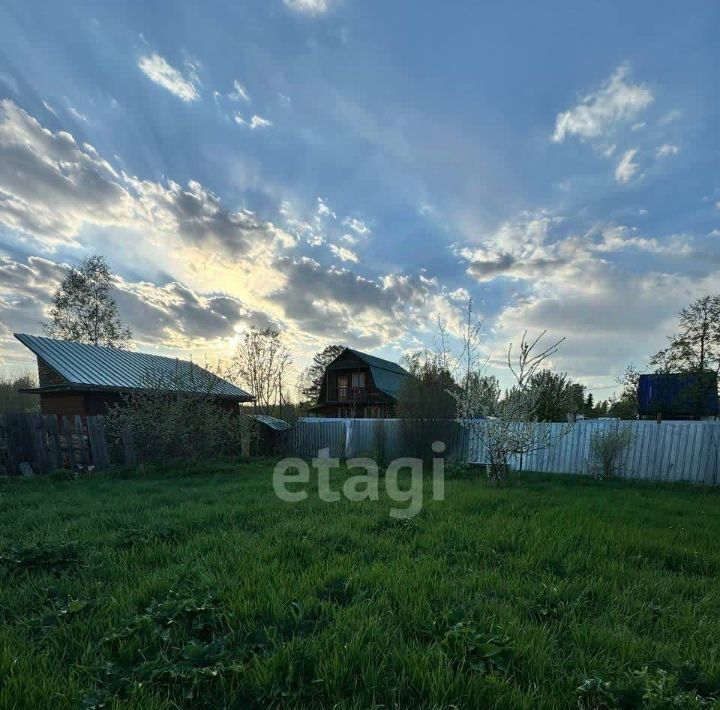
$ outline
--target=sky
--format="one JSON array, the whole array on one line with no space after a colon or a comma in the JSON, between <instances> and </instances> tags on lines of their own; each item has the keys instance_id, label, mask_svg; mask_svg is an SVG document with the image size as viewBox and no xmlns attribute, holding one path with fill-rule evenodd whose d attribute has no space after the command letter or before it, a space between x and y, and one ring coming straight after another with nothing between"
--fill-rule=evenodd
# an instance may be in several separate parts
<instances>
[{"instance_id":1,"label":"sky","mask_svg":"<svg viewBox=\"0 0 720 710\"><path fill-rule=\"evenodd\" d=\"M433 343L440 317L457 336L469 297L483 325L489 372L502 376L503 352L525 332L565 340L551 364L605 399L628 363L642 366L675 327L677 311L700 295L717 292L720 273L720 4L713 2L438 2L406 0L253 0L186 2L58 3L6 0L0 7L0 368L31 368L32 356L11 338L13 332L39 333L50 296L67 268L93 253L105 254L117 276L115 296L139 350L197 358L228 357L251 325L283 329L299 369L328 343L341 343L393 359Z\"/></svg>"}]
</instances>

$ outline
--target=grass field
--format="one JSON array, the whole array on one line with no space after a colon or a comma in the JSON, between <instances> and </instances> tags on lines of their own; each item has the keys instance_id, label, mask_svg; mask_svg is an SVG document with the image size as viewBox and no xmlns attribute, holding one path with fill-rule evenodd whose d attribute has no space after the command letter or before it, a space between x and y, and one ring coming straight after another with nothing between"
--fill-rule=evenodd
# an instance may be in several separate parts
<instances>
[{"instance_id":1,"label":"grass field","mask_svg":"<svg viewBox=\"0 0 720 710\"><path fill-rule=\"evenodd\" d=\"M706 707L720 690L720 492L707 489L527 476L499 490L479 481L448 480L445 501L428 501L419 516L406 522L388 517L391 501L322 503L315 495L298 504L283 503L273 495L268 462L60 479L10 480L0 484L0 707L95 707L449 707Z\"/></svg>"}]
</instances>

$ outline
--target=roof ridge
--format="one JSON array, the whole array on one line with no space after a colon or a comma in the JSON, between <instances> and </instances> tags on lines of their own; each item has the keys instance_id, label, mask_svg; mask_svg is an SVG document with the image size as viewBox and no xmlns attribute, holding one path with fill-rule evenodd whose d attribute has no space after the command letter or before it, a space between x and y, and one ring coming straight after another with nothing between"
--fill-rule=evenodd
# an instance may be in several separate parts
<instances>
[{"instance_id":1,"label":"roof ridge","mask_svg":"<svg viewBox=\"0 0 720 710\"><path fill-rule=\"evenodd\" d=\"M56 343L65 343L70 344L75 347L84 347L102 350L112 354L121 353L144 355L148 357L157 358L173 362L178 361L194 365L209 372L207 369L193 360L146 352L139 350L134 350L122 348L115 348L105 345L98 345L90 343L75 341L69 339L53 338L46 336L40 336L23 333L13 333L13 336L22 342L21 338L29 338L35 340L41 340Z\"/></svg>"},{"instance_id":2,"label":"roof ridge","mask_svg":"<svg viewBox=\"0 0 720 710\"><path fill-rule=\"evenodd\" d=\"M404 369L400 364L386 358L383 358L372 354L357 350L353 348L347 347L347 350L354 353L362 358L368 358L373 360L378 363L386 363L394 368L385 367L381 364L376 364L371 366L390 371L394 371L398 374L405 373L408 375L411 374ZM402 372L398 372L399 369Z\"/></svg>"}]
</instances>

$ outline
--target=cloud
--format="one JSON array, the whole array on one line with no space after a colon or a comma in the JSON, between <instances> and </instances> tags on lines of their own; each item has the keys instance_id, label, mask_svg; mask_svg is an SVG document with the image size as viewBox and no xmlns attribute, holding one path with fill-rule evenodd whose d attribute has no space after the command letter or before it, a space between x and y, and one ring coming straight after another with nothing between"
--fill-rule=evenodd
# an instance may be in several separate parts
<instances>
[{"instance_id":1,"label":"cloud","mask_svg":"<svg viewBox=\"0 0 720 710\"><path fill-rule=\"evenodd\" d=\"M660 146L656 149L656 158L662 158L667 157L673 155L677 155L679 151L679 146L672 144L667 144L667 143Z\"/></svg>"},{"instance_id":2,"label":"cloud","mask_svg":"<svg viewBox=\"0 0 720 710\"><path fill-rule=\"evenodd\" d=\"M0 73L0 84L4 85L14 93L18 93L19 89L18 83L16 79L9 75L4 73Z\"/></svg>"},{"instance_id":3,"label":"cloud","mask_svg":"<svg viewBox=\"0 0 720 710\"><path fill-rule=\"evenodd\" d=\"M664 114L659 121L659 125L667 125L674 122L682 117L683 114L681 110L677 109L673 109Z\"/></svg>"},{"instance_id":4,"label":"cloud","mask_svg":"<svg viewBox=\"0 0 720 710\"><path fill-rule=\"evenodd\" d=\"M331 219L337 219L337 216L335 212L331 210L326 201L322 197L317 197L317 213L316 211L318 217L323 217L328 216L333 218Z\"/></svg>"},{"instance_id":5,"label":"cloud","mask_svg":"<svg viewBox=\"0 0 720 710\"><path fill-rule=\"evenodd\" d=\"M258 115L253 115L250 122L250 127L252 131L258 128L267 128L273 125L271 121L262 117Z\"/></svg>"},{"instance_id":6,"label":"cloud","mask_svg":"<svg viewBox=\"0 0 720 710\"><path fill-rule=\"evenodd\" d=\"M262 328L278 325L263 312L249 307L239 299L222 294L200 294L176 280L162 286L146 282L130 282L118 279L118 286L114 293L120 313L131 328L137 338L144 342L178 347L232 337L235 333L252 325Z\"/></svg>"},{"instance_id":7,"label":"cloud","mask_svg":"<svg viewBox=\"0 0 720 710\"><path fill-rule=\"evenodd\" d=\"M250 307L238 298L218 293L201 294L176 280L161 286L143 281L130 281L116 277L112 294L118 304L120 316L132 329L136 342L171 347L186 347L232 337L236 332L254 325L261 328L278 325L262 311ZM0 320L8 329L7 336L11 330L39 332L41 321L47 320L47 309L52 295L67 271L67 265L31 255L25 263L6 257L0 257Z\"/></svg>"},{"instance_id":8,"label":"cloud","mask_svg":"<svg viewBox=\"0 0 720 710\"><path fill-rule=\"evenodd\" d=\"M353 246L357 244L359 240L356 236L349 234L344 234L339 237L339 240L350 246Z\"/></svg>"},{"instance_id":9,"label":"cloud","mask_svg":"<svg viewBox=\"0 0 720 710\"><path fill-rule=\"evenodd\" d=\"M165 239L169 244L178 239L191 246L208 245L235 256L247 254L255 248L292 244L292 238L269 222L262 221L246 210L228 210L214 193L195 181L191 181L184 187L172 181L161 183L139 179L117 171L88 144L79 145L68 132L51 132L10 100L0 101L0 223L38 241L47 249L61 242L72 243L85 225L124 227Z\"/></svg>"},{"instance_id":10,"label":"cloud","mask_svg":"<svg viewBox=\"0 0 720 710\"><path fill-rule=\"evenodd\" d=\"M639 234L635 227L615 224L595 225L583 233L567 232L564 219L544 211L523 214L502 224L478 245L455 248L455 253L466 262L466 271L482 284L501 278L513 280L512 287L507 289L488 335L488 345L499 359L509 343L526 329L533 335L547 329L552 338L567 337L552 366L576 377L592 377L611 387L623 364L641 361L663 345L679 303L686 303L704 291L711 291L720 261L716 254L704 254L690 237L680 234L660 238ZM643 253L642 261L630 252ZM637 263L642 263L644 269L638 272Z\"/></svg>"},{"instance_id":11,"label":"cloud","mask_svg":"<svg viewBox=\"0 0 720 710\"><path fill-rule=\"evenodd\" d=\"M197 86L199 83L192 67L188 67L188 76L172 66L161 56L155 52L150 55L142 56L138 62L138 66L149 79L172 93L185 102L191 102L199 99L199 94Z\"/></svg>"},{"instance_id":12,"label":"cloud","mask_svg":"<svg viewBox=\"0 0 720 710\"><path fill-rule=\"evenodd\" d=\"M666 344L666 336L675 326L675 315L680 303L688 303L701 294L712 290L712 277L702 280L688 275L652 273L630 275L620 268L605 262L597 262L586 271L583 282L551 282L544 285L534 294L506 307L498 316L495 334L499 350L527 328L534 334L546 329L551 339L566 338L552 364L556 368L575 377L591 377L611 387L626 363L634 362L642 367L647 358Z\"/></svg>"},{"instance_id":13,"label":"cloud","mask_svg":"<svg viewBox=\"0 0 720 710\"><path fill-rule=\"evenodd\" d=\"M331 253L344 262L352 262L357 263L359 259L356 253L349 249L345 247L339 246L331 243L330 248Z\"/></svg>"},{"instance_id":14,"label":"cloud","mask_svg":"<svg viewBox=\"0 0 720 710\"><path fill-rule=\"evenodd\" d=\"M31 239L44 250L83 246L84 253L100 244L120 272L115 293L122 315L135 332L139 342L182 349L197 345L219 348L249 324L283 326L294 343L333 337L367 348L414 338L417 332L430 332L436 311L452 313L452 301L437 282L422 275L376 275L371 278L328 264L332 259L353 266L357 257L350 241L333 236L332 243L323 236L323 225L337 217L325 201L320 197L306 222L295 217L289 202L279 208L288 231L241 208L229 209L213 191L195 180L182 185L174 181L145 180L115 169L95 148L62 131L50 131L11 101L0 102L0 228ZM27 261L6 257L0 269L0 331L7 336L8 328L37 331L50 295L64 272L64 265L35 257ZM289 253L300 241L316 236L325 240L325 248L317 251L324 264ZM150 283L146 276L157 258L163 259L159 283ZM351 241L369 228L358 219L347 235ZM145 276L128 278L127 264ZM0 336L0 351L10 347Z\"/></svg>"},{"instance_id":15,"label":"cloud","mask_svg":"<svg viewBox=\"0 0 720 710\"><path fill-rule=\"evenodd\" d=\"M628 250L634 250L661 255L666 254L674 257L691 255L696 252L689 239L684 235L675 235L661 241L653 237L635 236L636 228L630 228L623 225L616 225L600 230L600 239L592 243L591 248L596 252L613 253Z\"/></svg>"},{"instance_id":16,"label":"cloud","mask_svg":"<svg viewBox=\"0 0 720 710\"><path fill-rule=\"evenodd\" d=\"M632 161L637 153L637 149L630 149L624 153L615 170L615 178L617 182L624 184L628 183L632 179L639 169L639 165Z\"/></svg>"},{"instance_id":17,"label":"cloud","mask_svg":"<svg viewBox=\"0 0 720 710\"><path fill-rule=\"evenodd\" d=\"M436 280L420 275L403 275L389 274L377 279L366 278L344 268L324 267L317 261L304 257L299 258L281 257L275 263L275 267L284 277L284 284L268 297L282 307L285 317L294 328L304 333L317 333L327 338L344 340L351 339L363 347L374 347L407 338L410 333L434 327L436 313L445 309L452 314L455 310L449 303L449 298Z\"/></svg>"},{"instance_id":18,"label":"cloud","mask_svg":"<svg viewBox=\"0 0 720 710\"><path fill-rule=\"evenodd\" d=\"M354 231L358 234L362 236L368 235L371 231L364 221L359 219L355 218L346 217L342 222L343 225L348 227Z\"/></svg>"},{"instance_id":19,"label":"cloud","mask_svg":"<svg viewBox=\"0 0 720 710\"><path fill-rule=\"evenodd\" d=\"M249 123L245 119L241 113L236 111L233 115L234 122L242 126L248 126L252 130L260 128L268 128L273 125L271 121L254 114Z\"/></svg>"},{"instance_id":20,"label":"cloud","mask_svg":"<svg viewBox=\"0 0 720 710\"><path fill-rule=\"evenodd\" d=\"M248 103L250 102L250 98L244 86L240 84L237 80L234 80L233 85L233 90L228 94L228 98L234 101L242 100Z\"/></svg>"},{"instance_id":21,"label":"cloud","mask_svg":"<svg viewBox=\"0 0 720 710\"><path fill-rule=\"evenodd\" d=\"M485 238L479 245L455 247L454 252L466 265L466 272L479 282L491 282L500 277L523 281L532 288L540 284L584 283L585 274L607 261L610 256L629 251L635 251L676 258L693 256L697 252L687 235L675 235L661 239L639 236L636 229L622 225L594 225L584 233L564 235L558 233L558 227L563 224L563 219L541 210L534 213L524 213L516 219L502 223L496 231Z\"/></svg>"},{"instance_id":22,"label":"cloud","mask_svg":"<svg viewBox=\"0 0 720 710\"><path fill-rule=\"evenodd\" d=\"M329 10L332 0L284 0L284 4L289 8L297 12L313 16L321 15Z\"/></svg>"},{"instance_id":23,"label":"cloud","mask_svg":"<svg viewBox=\"0 0 720 710\"><path fill-rule=\"evenodd\" d=\"M557 115L552 140L559 143L564 141L566 137L574 135L583 140L600 138L605 136L620 124L632 120L646 108L654 99L652 92L645 85L631 84L626 81L629 71L628 65L621 65L601 88L583 98L579 104Z\"/></svg>"},{"instance_id":24,"label":"cloud","mask_svg":"<svg viewBox=\"0 0 720 710\"><path fill-rule=\"evenodd\" d=\"M68 132L60 131L54 133L42 127L38 121L16 106L12 101L5 100L0 103L0 222L27 235L45 239L49 244L72 240L84 222L90 221L96 224L116 224L128 222L132 212L131 200L116 171L89 146L79 146Z\"/></svg>"},{"instance_id":25,"label":"cloud","mask_svg":"<svg viewBox=\"0 0 720 710\"><path fill-rule=\"evenodd\" d=\"M288 243L286 236L271 223L260 221L248 210L231 211L224 207L216 195L196 181L190 181L184 188L171 180L166 184L127 178L149 223L162 234L178 233L186 243L197 246L211 246L220 247L227 253L237 256L248 253L255 245L268 244L276 240Z\"/></svg>"},{"instance_id":26,"label":"cloud","mask_svg":"<svg viewBox=\"0 0 720 710\"><path fill-rule=\"evenodd\" d=\"M549 242L551 228L560 221L541 210L535 213L525 213L518 220L504 222L497 230L477 246L469 247L455 248L455 254L467 263L466 272L480 282L491 281L500 276L518 279L532 279L540 277L549 271L559 271L570 265L578 255L573 242Z\"/></svg>"},{"instance_id":27,"label":"cloud","mask_svg":"<svg viewBox=\"0 0 720 710\"><path fill-rule=\"evenodd\" d=\"M71 106L67 109L68 113L78 120L87 123L88 119L86 115L83 114L74 107Z\"/></svg>"}]
</instances>

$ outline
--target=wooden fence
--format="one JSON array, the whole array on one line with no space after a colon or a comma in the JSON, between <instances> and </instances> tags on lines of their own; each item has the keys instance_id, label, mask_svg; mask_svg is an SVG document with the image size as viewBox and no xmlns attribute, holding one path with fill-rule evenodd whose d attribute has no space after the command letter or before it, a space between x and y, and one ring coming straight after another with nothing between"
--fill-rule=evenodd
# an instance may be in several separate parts
<instances>
[{"instance_id":1,"label":"wooden fence","mask_svg":"<svg viewBox=\"0 0 720 710\"><path fill-rule=\"evenodd\" d=\"M12 413L0 415L0 473L3 468L7 475L21 474L21 464L28 464L34 473L45 473L62 468L75 469L79 467L86 469L91 466L100 469L107 468L111 462L110 450L102 417L57 417L53 415Z\"/></svg>"}]
</instances>

